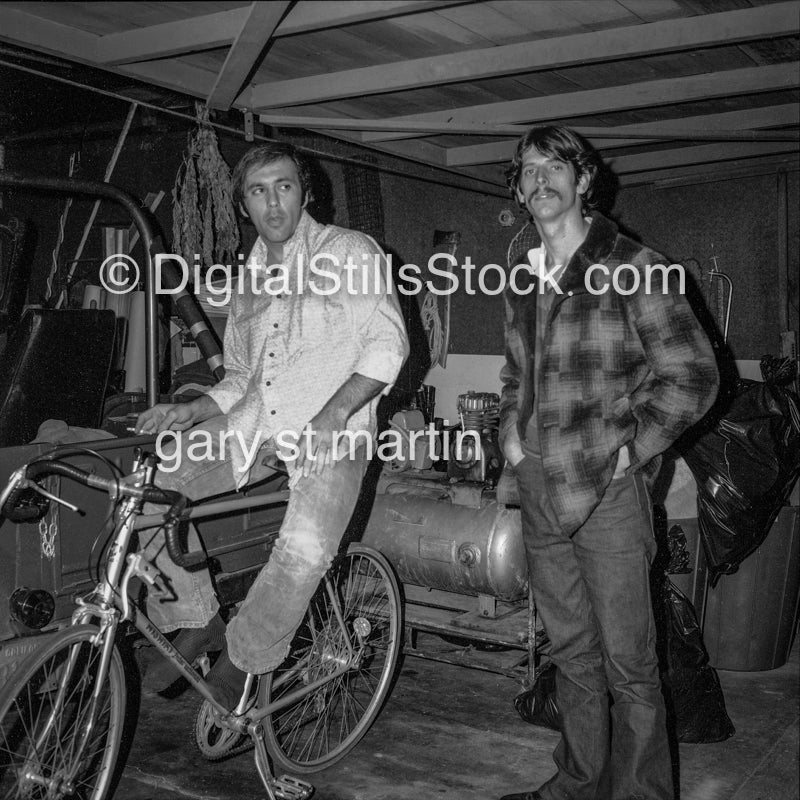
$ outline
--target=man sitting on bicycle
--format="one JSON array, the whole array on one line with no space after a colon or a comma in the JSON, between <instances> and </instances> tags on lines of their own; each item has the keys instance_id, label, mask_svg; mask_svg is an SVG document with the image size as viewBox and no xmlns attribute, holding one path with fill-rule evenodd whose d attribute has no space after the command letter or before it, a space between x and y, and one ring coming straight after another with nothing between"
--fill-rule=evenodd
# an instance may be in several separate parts
<instances>
[{"instance_id":1,"label":"man sitting on bicycle","mask_svg":"<svg viewBox=\"0 0 800 800\"><path fill-rule=\"evenodd\" d=\"M155 484L200 499L235 489L268 476L273 471L263 464L264 445L283 453L292 475L290 497L276 545L236 615L225 629L208 569L187 572L170 562L161 531L144 543L144 553L169 580L173 595L167 598L148 596L148 615L164 632L181 629L174 643L190 662L203 652L223 649L208 678L218 700L229 710L237 704L246 673L269 673L281 663L313 593L331 563L355 507L369 455L366 440L375 434L377 400L394 382L408 352L407 336L397 300L388 287L383 253L374 240L359 232L317 223L304 209L311 198L308 166L302 155L291 145L275 141L248 151L233 170L234 197L242 213L251 219L259 236L233 289L224 340L225 379L188 404L158 404L138 416L136 433L207 431L202 461L195 457L197 436L175 435L174 472L158 471ZM164 690L180 676L166 661L145 675L145 685L152 690ZM335 453L336 433L367 433L351 440L360 446ZM192 550L201 546L193 528L189 542Z\"/></svg>"}]
</instances>

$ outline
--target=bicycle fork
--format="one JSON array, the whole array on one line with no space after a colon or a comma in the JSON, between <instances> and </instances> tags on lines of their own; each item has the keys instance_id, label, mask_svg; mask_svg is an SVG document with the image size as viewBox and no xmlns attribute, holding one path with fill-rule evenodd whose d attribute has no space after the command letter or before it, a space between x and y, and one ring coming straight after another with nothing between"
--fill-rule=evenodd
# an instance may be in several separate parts
<instances>
[{"instance_id":1,"label":"bicycle fork","mask_svg":"<svg viewBox=\"0 0 800 800\"><path fill-rule=\"evenodd\" d=\"M107 619L107 624L102 627L91 647L100 649L99 662L91 691L91 699L87 714L80 722L78 740L74 745L72 766L69 772L60 776L45 777L38 766L35 770L31 763L25 771L25 781L46 787L48 793L65 791L69 794L73 794L75 778L81 768L85 750L90 740L95 727L101 695L104 690L115 640L116 620L112 617ZM39 762L36 754L45 752L52 733L58 726L58 720L62 718L65 706L68 701L67 692L71 691L73 671L78 667L81 644L77 643L72 646L68 659L61 670L58 689L47 719L38 736L34 748L33 760ZM86 658L92 658L91 652Z\"/></svg>"}]
</instances>

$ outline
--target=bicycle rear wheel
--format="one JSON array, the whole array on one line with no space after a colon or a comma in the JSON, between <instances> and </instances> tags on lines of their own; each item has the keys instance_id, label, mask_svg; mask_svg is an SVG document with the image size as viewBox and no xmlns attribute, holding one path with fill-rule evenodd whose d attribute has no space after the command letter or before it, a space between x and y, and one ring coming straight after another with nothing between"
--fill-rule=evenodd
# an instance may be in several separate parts
<instances>
[{"instance_id":1,"label":"bicycle rear wheel","mask_svg":"<svg viewBox=\"0 0 800 800\"><path fill-rule=\"evenodd\" d=\"M24 798L28 800L58 800L65 797L80 800L102 800L110 796L123 729L125 704L125 677L118 649L113 648L108 671L96 704L93 700L102 653L96 642L100 629L94 625L78 625L58 632L25 660L0 691L0 798Z\"/></svg>"},{"instance_id":2,"label":"bicycle rear wheel","mask_svg":"<svg viewBox=\"0 0 800 800\"><path fill-rule=\"evenodd\" d=\"M349 670L264 719L265 744L275 762L292 772L306 775L334 764L352 749L369 729L387 696L396 666L401 643L402 617L399 589L388 562L377 552L359 545L351 545L347 553L336 558L328 573L350 640L358 656ZM262 678L262 704L278 701L333 672L347 662L348 656L344 634L337 620L335 607L323 581L310 604L305 621L296 634L288 657L278 670Z\"/></svg>"}]
</instances>

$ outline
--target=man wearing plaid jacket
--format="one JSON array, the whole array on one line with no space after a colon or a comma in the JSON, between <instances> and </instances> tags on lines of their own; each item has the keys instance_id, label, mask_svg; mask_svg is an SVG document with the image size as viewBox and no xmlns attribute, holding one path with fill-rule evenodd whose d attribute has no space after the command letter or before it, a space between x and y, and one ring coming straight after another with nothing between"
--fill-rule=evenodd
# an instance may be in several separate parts
<instances>
[{"instance_id":1,"label":"man wearing plaid jacket","mask_svg":"<svg viewBox=\"0 0 800 800\"><path fill-rule=\"evenodd\" d=\"M683 295L680 267L668 265L661 255L621 234L616 225L593 208L594 184L601 162L592 147L568 128L548 126L532 129L520 139L509 173L509 187L534 220L511 244L509 268L517 272L506 293L506 364L501 373L501 446L518 480L529 575L537 608L552 644L551 656L557 667L557 692L562 738L553 755L558 771L537 790L507 795L500 800L673 800L672 776L649 590L649 568L655 549L648 486L660 467L660 454L707 411L717 395L718 375L712 348Z\"/></svg>"}]
</instances>

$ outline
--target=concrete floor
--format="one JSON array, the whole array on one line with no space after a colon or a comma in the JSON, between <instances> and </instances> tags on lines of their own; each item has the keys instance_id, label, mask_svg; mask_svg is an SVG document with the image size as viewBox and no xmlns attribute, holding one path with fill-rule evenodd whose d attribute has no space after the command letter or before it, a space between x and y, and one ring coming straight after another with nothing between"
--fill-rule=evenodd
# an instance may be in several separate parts
<instances>
[{"instance_id":1,"label":"concrete floor","mask_svg":"<svg viewBox=\"0 0 800 800\"><path fill-rule=\"evenodd\" d=\"M551 753L558 740L557 733L525 724L511 705L520 683L507 676L406 656L395 688L378 720L359 746L336 766L311 776L319 800L497 800L504 793L535 788L553 772ZM787 665L767 672L718 672L728 710L737 732L730 740L715 744L680 744L677 759L681 800L798 800L798 695L800 668L797 642ZM144 697L131 752L116 797L122 800L261 800L266 796L256 774L251 751L217 764L204 761L194 746L191 729L198 700L190 691L173 700ZM419 645L457 655L458 647L426 634Z\"/></svg>"}]
</instances>

